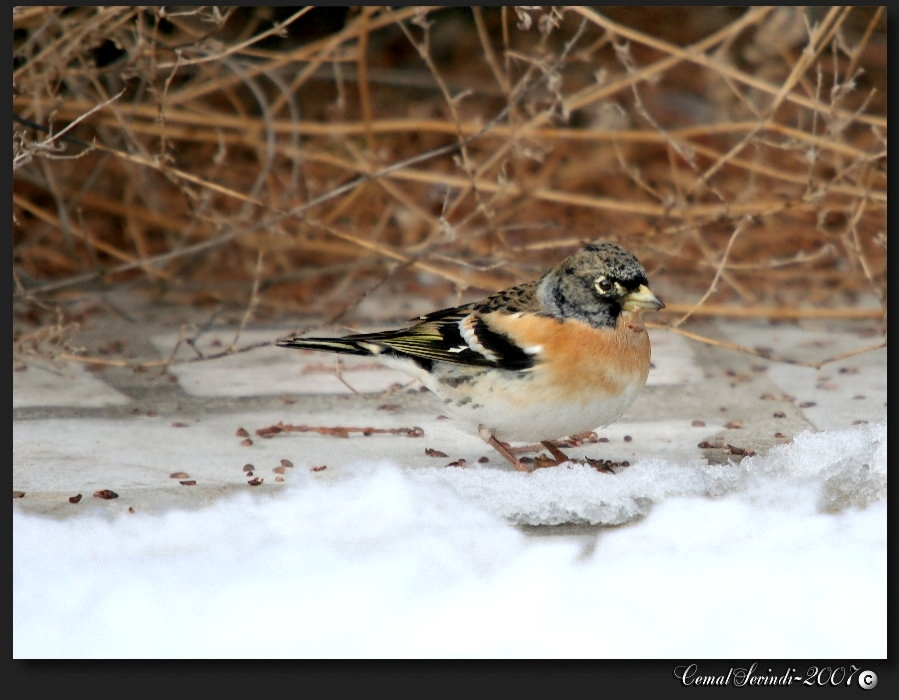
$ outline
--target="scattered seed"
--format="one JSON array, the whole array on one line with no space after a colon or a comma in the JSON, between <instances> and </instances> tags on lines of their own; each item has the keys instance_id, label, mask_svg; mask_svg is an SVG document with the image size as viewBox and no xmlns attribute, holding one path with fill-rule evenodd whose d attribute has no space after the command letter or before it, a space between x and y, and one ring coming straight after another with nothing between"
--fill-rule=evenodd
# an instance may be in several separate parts
<instances>
[{"instance_id":1,"label":"scattered seed","mask_svg":"<svg viewBox=\"0 0 899 700\"><path fill-rule=\"evenodd\" d=\"M738 429L742 428L742 421L736 420L727 423L724 427L730 429Z\"/></svg>"},{"instance_id":2,"label":"scattered seed","mask_svg":"<svg viewBox=\"0 0 899 700\"><path fill-rule=\"evenodd\" d=\"M13 490L13 492L12 496L14 499L17 498L22 498L25 496L25 492L21 491Z\"/></svg>"},{"instance_id":3,"label":"scattered seed","mask_svg":"<svg viewBox=\"0 0 899 700\"><path fill-rule=\"evenodd\" d=\"M240 427L236 430L236 436L241 437L247 437L250 435L249 434L244 428Z\"/></svg>"},{"instance_id":4,"label":"scattered seed","mask_svg":"<svg viewBox=\"0 0 899 700\"><path fill-rule=\"evenodd\" d=\"M449 455L441 451L435 449L429 448L425 448L425 454L430 457L445 458Z\"/></svg>"},{"instance_id":5,"label":"scattered seed","mask_svg":"<svg viewBox=\"0 0 899 700\"><path fill-rule=\"evenodd\" d=\"M176 472L171 474L170 473L170 478L177 479L182 479L189 478L189 474L188 474L184 472Z\"/></svg>"},{"instance_id":6,"label":"scattered seed","mask_svg":"<svg viewBox=\"0 0 899 700\"><path fill-rule=\"evenodd\" d=\"M401 407L397 404L384 403L378 406L376 410L389 411L395 411Z\"/></svg>"},{"instance_id":7,"label":"scattered seed","mask_svg":"<svg viewBox=\"0 0 899 700\"><path fill-rule=\"evenodd\" d=\"M699 420L693 420L691 424L692 427L705 427L706 425L705 421Z\"/></svg>"},{"instance_id":8,"label":"scattered seed","mask_svg":"<svg viewBox=\"0 0 899 700\"><path fill-rule=\"evenodd\" d=\"M327 469L327 465L322 465L318 466L315 466L311 467L311 471L315 472L319 472Z\"/></svg>"},{"instance_id":9,"label":"scattered seed","mask_svg":"<svg viewBox=\"0 0 899 700\"><path fill-rule=\"evenodd\" d=\"M276 474L282 474L286 473L287 469L286 467L282 466L277 466L279 467L274 467L272 471Z\"/></svg>"},{"instance_id":10,"label":"scattered seed","mask_svg":"<svg viewBox=\"0 0 899 700\"><path fill-rule=\"evenodd\" d=\"M104 499L114 499L120 497L117 493L111 490L104 489L93 492L93 497Z\"/></svg>"},{"instance_id":11,"label":"scattered seed","mask_svg":"<svg viewBox=\"0 0 899 700\"><path fill-rule=\"evenodd\" d=\"M252 446L253 444L253 440L249 438L245 438L240 444L243 446Z\"/></svg>"},{"instance_id":12,"label":"scattered seed","mask_svg":"<svg viewBox=\"0 0 899 700\"><path fill-rule=\"evenodd\" d=\"M180 428L189 427L187 423L181 422L174 422L170 425L172 425L172 427Z\"/></svg>"},{"instance_id":13,"label":"scattered seed","mask_svg":"<svg viewBox=\"0 0 899 700\"><path fill-rule=\"evenodd\" d=\"M275 482L284 482L284 478L280 476L276 476L274 479Z\"/></svg>"},{"instance_id":14,"label":"scattered seed","mask_svg":"<svg viewBox=\"0 0 899 700\"><path fill-rule=\"evenodd\" d=\"M604 473L615 474L613 467L625 467L629 466L629 462L627 460L619 461L586 458L586 462L593 468L600 472Z\"/></svg>"},{"instance_id":15,"label":"scattered seed","mask_svg":"<svg viewBox=\"0 0 899 700\"><path fill-rule=\"evenodd\" d=\"M489 458L485 456L481 456L477 461L477 462L482 464L485 463L489 462Z\"/></svg>"},{"instance_id":16,"label":"scattered seed","mask_svg":"<svg viewBox=\"0 0 899 700\"><path fill-rule=\"evenodd\" d=\"M713 441L703 441L698 444L698 447L705 449L722 449L726 446L723 441L720 437L716 437Z\"/></svg>"},{"instance_id":17,"label":"scattered seed","mask_svg":"<svg viewBox=\"0 0 899 700\"><path fill-rule=\"evenodd\" d=\"M852 397L854 401L855 400L862 400L866 398L864 395L859 394Z\"/></svg>"},{"instance_id":18,"label":"scattered seed","mask_svg":"<svg viewBox=\"0 0 899 700\"><path fill-rule=\"evenodd\" d=\"M775 438L782 438L786 437L783 433L779 432L776 432L774 435Z\"/></svg>"},{"instance_id":19,"label":"scattered seed","mask_svg":"<svg viewBox=\"0 0 899 700\"><path fill-rule=\"evenodd\" d=\"M281 466L287 468L291 468L295 465L288 459L281 459L280 462Z\"/></svg>"},{"instance_id":20,"label":"scattered seed","mask_svg":"<svg viewBox=\"0 0 899 700\"><path fill-rule=\"evenodd\" d=\"M420 427L404 428L348 427L342 426L331 427L298 425L290 425L280 423L264 428L260 428L255 431L258 436L265 438L270 438L282 432L311 432L343 438L349 437L350 433L360 433L364 436L376 434L404 435L408 437L420 437L424 435L424 431Z\"/></svg>"},{"instance_id":21,"label":"scattered seed","mask_svg":"<svg viewBox=\"0 0 899 700\"><path fill-rule=\"evenodd\" d=\"M781 411L777 411L773 413L773 417L778 418L785 418L786 414Z\"/></svg>"},{"instance_id":22,"label":"scattered seed","mask_svg":"<svg viewBox=\"0 0 899 700\"><path fill-rule=\"evenodd\" d=\"M190 479L188 480L183 480L179 481L180 484L186 486L191 486L196 485L196 480Z\"/></svg>"},{"instance_id":23,"label":"scattered seed","mask_svg":"<svg viewBox=\"0 0 899 700\"><path fill-rule=\"evenodd\" d=\"M242 468L242 471L247 472L253 472L255 469L254 465L250 463L246 463Z\"/></svg>"},{"instance_id":24,"label":"scattered seed","mask_svg":"<svg viewBox=\"0 0 899 700\"><path fill-rule=\"evenodd\" d=\"M247 483L251 486L257 486L262 484L264 480L262 477L256 477L252 479L250 479Z\"/></svg>"},{"instance_id":25,"label":"scattered seed","mask_svg":"<svg viewBox=\"0 0 899 700\"><path fill-rule=\"evenodd\" d=\"M799 405L800 408L805 408L812 407L816 405L816 402L812 401L804 401L806 402L801 402Z\"/></svg>"},{"instance_id":26,"label":"scattered seed","mask_svg":"<svg viewBox=\"0 0 899 700\"><path fill-rule=\"evenodd\" d=\"M841 367L838 371L842 374L857 374L860 370L856 367Z\"/></svg>"},{"instance_id":27,"label":"scattered seed","mask_svg":"<svg viewBox=\"0 0 899 700\"><path fill-rule=\"evenodd\" d=\"M461 458L447 464L446 467L457 467L464 468L466 464L466 460Z\"/></svg>"},{"instance_id":28,"label":"scattered seed","mask_svg":"<svg viewBox=\"0 0 899 700\"><path fill-rule=\"evenodd\" d=\"M82 498L82 494L77 494L68 498L68 502L72 504L76 504L79 503Z\"/></svg>"},{"instance_id":29,"label":"scattered seed","mask_svg":"<svg viewBox=\"0 0 899 700\"><path fill-rule=\"evenodd\" d=\"M631 442L633 438L629 435L624 435L623 438L624 442Z\"/></svg>"}]
</instances>

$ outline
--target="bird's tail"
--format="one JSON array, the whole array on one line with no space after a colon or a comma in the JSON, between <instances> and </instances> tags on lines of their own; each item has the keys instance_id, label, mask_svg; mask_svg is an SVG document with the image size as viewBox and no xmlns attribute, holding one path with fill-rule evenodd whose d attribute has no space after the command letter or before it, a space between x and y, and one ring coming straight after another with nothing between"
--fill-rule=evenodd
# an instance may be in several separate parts
<instances>
[{"instance_id":1,"label":"bird's tail","mask_svg":"<svg viewBox=\"0 0 899 700\"><path fill-rule=\"evenodd\" d=\"M339 338L309 338L296 336L279 339L275 344L279 347L314 350L356 355L369 356L376 354L376 348L373 344L362 341Z\"/></svg>"}]
</instances>

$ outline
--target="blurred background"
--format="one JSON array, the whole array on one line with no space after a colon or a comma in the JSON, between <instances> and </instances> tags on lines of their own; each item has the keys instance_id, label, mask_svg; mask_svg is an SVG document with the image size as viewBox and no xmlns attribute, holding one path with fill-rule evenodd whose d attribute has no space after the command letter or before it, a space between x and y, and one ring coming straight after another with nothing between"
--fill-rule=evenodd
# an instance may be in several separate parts
<instances>
[{"instance_id":1,"label":"blurred background","mask_svg":"<svg viewBox=\"0 0 899 700\"><path fill-rule=\"evenodd\" d=\"M863 318L886 324L886 16L884 7L403 8L373 7L24 7L13 8L13 223L14 343L17 358L63 346L80 325L114 311L127 294L174 308L204 309L223 323L250 322L296 328L359 321L359 303L410 297L417 313L537 277L585 240L607 237L635 252L668 308L653 319L671 327L709 315L780 319Z\"/></svg>"}]
</instances>

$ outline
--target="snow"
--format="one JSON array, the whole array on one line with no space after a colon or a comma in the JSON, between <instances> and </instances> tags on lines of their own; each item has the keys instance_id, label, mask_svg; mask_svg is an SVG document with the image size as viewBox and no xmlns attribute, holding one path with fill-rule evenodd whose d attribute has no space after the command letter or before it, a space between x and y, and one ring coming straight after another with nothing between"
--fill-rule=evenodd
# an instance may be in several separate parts
<instances>
[{"instance_id":1,"label":"snow","mask_svg":"<svg viewBox=\"0 0 899 700\"><path fill-rule=\"evenodd\" d=\"M402 468L396 460L377 453L318 472L300 468L277 490L247 489L199 508L57 519L13 512L13 654L15 658L506 658L886 658L886 550L886 422L796 434L791 442L736 463L713 465L656 454L637 459L613 476L575 465L520 473L483 466ZM603 524L574 536L534 537L515 526L562 523ZM88 455L97 445L78 445L78 430L65 435L67 453Z\"/></svg>"}]
</instances>

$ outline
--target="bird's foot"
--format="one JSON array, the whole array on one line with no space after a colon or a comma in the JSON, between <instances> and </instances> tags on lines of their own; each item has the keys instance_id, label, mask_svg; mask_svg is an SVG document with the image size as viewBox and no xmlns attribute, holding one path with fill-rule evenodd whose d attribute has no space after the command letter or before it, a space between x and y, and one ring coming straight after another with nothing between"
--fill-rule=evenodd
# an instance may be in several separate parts
<instances>
[{"instance_id":1,"label":"bird's foot","mask_svg":"<svg viewBox=\"0 0 899 700\"><path fill-rule=\"evenodd\" d=\"M557 466L565 462L569 462L588 465L600 472L615 474L613 467L629 466L628 461L616 462L609 460L593 459L586 456L583 460L577 459L573 459L564 454L555 444L549 441L541 441L541 443L552 455L553 459L548 458L538 455L535 459L535 469L539 468L552 467Z\"/></svg>"},{"instance_id":2,"label":"bird's foot","mask_svg":"<svg viewBox=\"0 0 899 700\"><path fill-rule=\"evenodd\" d=\"M537 469L555 467L565 463L586 464L601 472L615 474L613 467L630 465L627 461L615 462L611 460L603 460L586 457L582 460L572 458L567 455L552 441L539 441L541 445L551 454L550 458L542 454L535 455L532 468L515 456L514 452L525 452L534 451L535 448L524 449L520 448L514 449L507 443L500 441L491 433L482 428L480 432L482 438L510 463L516 470L529 473Z\"/></svg>"},{"instance_id":3,"label":"bird's foot","mask_svg":"<svg viewBox=\"0 0 899 700\"><path fill-rule=\"evenodd\" d=\"M539 453L534 460L534 469L543 468L554 467L573 460L564 453L552 441L541 441L541 444L547 449L552 457L548 458Z\"/></svg>"}]
</instances>

